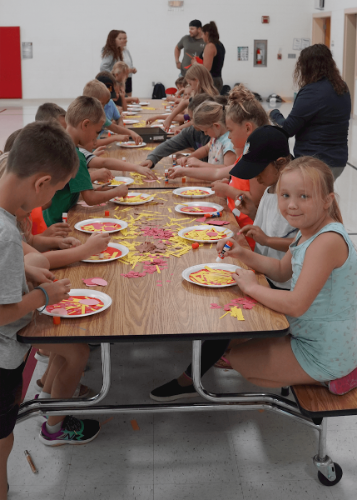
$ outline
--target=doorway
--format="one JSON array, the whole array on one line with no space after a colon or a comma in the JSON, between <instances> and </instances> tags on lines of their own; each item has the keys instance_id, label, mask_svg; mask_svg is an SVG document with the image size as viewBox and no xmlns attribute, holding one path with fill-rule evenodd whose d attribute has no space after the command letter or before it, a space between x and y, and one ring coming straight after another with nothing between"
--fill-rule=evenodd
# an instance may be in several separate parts
<instances>
[{"instance_id":1,"label":"doorway","mask_svg":"<svg viewBox=\"0 0 357 500\"><path fill-rule=\"evenodd\" d=\"M325 44L329 49L331 44L331 12L320 14L314 14L313 18L312 35L312 44L319 44L317 43Z\"/></svg>"},{"instance_id":2,"label":"doorway","mask_svg":"<svg viewBox=\"0 0 357 500\"><path fill-rule=\"evenodd\" d=\"M343 78L346 82L350 91L352 108L352 113L354 116L354 99L355 95L356 73L356 39L357 17L357 13L349 13L345 15L344 44L343 73Z\"/></svg>"}]
</instances>

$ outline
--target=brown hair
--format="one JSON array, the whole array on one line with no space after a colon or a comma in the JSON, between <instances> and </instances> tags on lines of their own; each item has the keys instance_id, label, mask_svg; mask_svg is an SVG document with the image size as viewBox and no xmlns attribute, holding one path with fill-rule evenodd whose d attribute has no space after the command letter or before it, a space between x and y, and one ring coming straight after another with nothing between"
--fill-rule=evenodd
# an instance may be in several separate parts
<instances>
[{"instance_id":1,"label":"brown hair","mask_svg":"<svg viewBox=\"0 0 357 500\"><path fill-rule=\"evenodd\" d=\"M102 58L103 58L110 55L112 56L114 60L118 60L122 61L123 60L122 51L120 47L117 47L115 40L118 36L120 34L125 32L118 30L111 30L108 35L106 43L102 50Z\"/></svg>"},{"instance_id":2,"label":"brown hair","mask_svg":"<svg viewBox=\"0 0 357 500\"><path fill-rule=\"evenodd\" d=\"M59 116L61 116L65 117L66 113L66 111L61 107L54 103L45 103L40 106L39 107L36 113L35 117L35 121L47 121L53 119L57 120Z\"/></svg>"},{"instance_id":3,"label":"brown hair","mask_svg":"<svg viewBox=\"0 0 357 500\"><path fill-rule=\"evenodd\" d=\"M4 149L4 153L10 152L11 149L15 140L22 130L23 129L19 129L10 134L5 143Z\"/></svg>"},{"instance_id":4,"label":"brown hair","mask_svg":"<svg viewBox=\"0 0 357 500\"><path fill-rule=\"evenodd\" d=\"M335 91L339 95L349 92L348 87L342 78L334 60L331 52L327 46L323 44L316 44L302 50L294 70L294 82L301 88L308 84L314 83L325 77L330 81Z\"/></svg>"},{"instance_id":5,"label":"brown hair","mask_svg":"<svg viewBox=\"0 0 357 500\"><path fill-rule=\"evenodd\" d=\"M178 86L182 86L183 88L185 79L184 77L180 77L176 79L175 84L176 88Z\"/></svg>"},{"instance_id":6,"label":"brown hair","mask_svg":"<svg viewBox=\"0 0 357 500\"><path fill-rule=\"evenodd\" d=\"M90 80L85 86L83 90L83 96L92 97L93 97L99 100L103 97L107 97L109 101L111 95L109 90L104 83L101 82L97 80Z\"/></svg>"},{"instance_id":7,"label":"brown hair","mask_svg":"<svg viewBox=\"0 0 357 500\"><path fill-rule=\"evenodd\" d=\"M93 97L87 96L80 96L73 101L68 108L66 115L66 120L68 124L73 127L77 127L82 121L87 119L95 124L106 120L105 112L99 100ZM102 86L107 90L103 83Z\"/></svg>"},{"instance_id":8,"label":"brown hair","mask_svg":"<svg viewBox=\"0 0 357 500\"><path fill-rule=\"evenodd\" d=\"M254 123L258 127L269 124L269 120L266 112L261 105L256 99L253 93L247 89L244 85L241 84L234 87L228 97L228 106L226 114L234 123L239 124L243 123L245 121L249 121Z\"/></svg>"},{"instance_id":9,"label":"brown hair","mask_svg":"<svg viewBox=\"0 0 357 500\"><path fill-rule=\"evenodd\" d=\"M202 93L203 94L198 94L194 97L190 99L188 107L189 110L193 111L201 104L206 101L214 102L214 98L208 94Z\"/></svg>"},{"instance_id":10,"label":"brown hair","mask_svg":"<svg viewBox=\"0 0 357 500\"><path fill-rule=\"evenodd\" d=\"M294 171L298 171L302 174L303 178L307 177L311 179L313 184L314 199L319 198L324 201L328 195L332 193L335 194L334 189L334 178L331 169L322 161L316 158L309 156L304 156L291 161L289 165L283 171L282 175ZM341 212L335 195L333 201L328 210L329 216L338 223L343 223ZM280 177L277 188L277 192L279 192L280 188L281 177Z\"/></svg>"},{"instance_id":11,"label":"brown hair","mask_svg":"<svg viewBox=\"0 0 357 500\"><path fill-rule=\"evenodd\" d=\"M207 93L213 97L219 94L218 90L214 86L212 77L209 71L201 64L196 64L191 66L186 73L185 78L187 80L198 80L199 86L195 92L195 96L199 93Z\"/></svg>"},{"instance_id":12,"label":"brown hair","mask_svg":"<svg viewBox=\"0 0 357 500\"><path fill-rule=\"evenodd\" d=\"M194 125L198 127L201 126L210 126L216 123L220 123L225 125L225 107L218 103L214 101L212 102L206 101L201 104L195 109L193 117Z\"/></svg>"},{"instance_id":13,"label":"brown hair","mask_svg":"<svg viewBox=\"0 0 357 500\"><path fill-rule=\"evenodd\" d=\"M95 79L100 80L98 79L105 77L103 78L108 78L112 82L113 86L117 83L112 73L108 71L101 71L96 75Z\"/></svg>"},{"instance_id":14,"label":"brown hair","mask_svg":"<svg viewBox=\"0 0 357 500\"><path fill-rule=\"evenodd\" d=\"M208 33L208 38L210 43L217 44L219 41L219 35L216 23L214 21L210 21L212 22L205 24L202 28L203 33Z\"/></svg>"},{"instance_id":15,"label":"brown hair","mask_svg":"<svg viewBox=\"0 0 357 500\"><path fill-rule=\"evenodd\" d=\"M11 173L20 178L27 178L40 173L51 175L51 184L56 184L71 175L73 175L77 172L79 164L79 159L73 141L67 132L56 121L49 121L47 122L40 121L31 123L23 128L15 140L7 159L6 171Z\"/></svg>"}]
</instances>

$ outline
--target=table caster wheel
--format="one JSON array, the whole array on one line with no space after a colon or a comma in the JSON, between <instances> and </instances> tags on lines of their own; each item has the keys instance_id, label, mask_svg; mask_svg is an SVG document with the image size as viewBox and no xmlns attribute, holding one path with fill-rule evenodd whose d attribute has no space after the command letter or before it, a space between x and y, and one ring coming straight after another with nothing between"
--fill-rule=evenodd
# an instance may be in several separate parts
<instances>
[{"instance_id":1,"label":"table caster wheel","mask_svg":"<svg viewBox=\"0 0 357 500\"><path fill-rule=\"evenodd\" d=\"M288 387L282 387L281 390L281 396L286 397L288 397L290 393L290 388Z\"/></svg>"},{"instance_id":2,"label":"table caster wheel","mask_svg":"<svg viewBox=\"0 0 357 500\"><path fill-rule=\"evenodd\" d=\"M334 481L329 481L319 470L318 474L318 478L321 483L326 486L333 486L338 483L341 479L343 474L343 472L339 464L338 463L334 463L336 478Z\"/></svg>"}]
</instances>

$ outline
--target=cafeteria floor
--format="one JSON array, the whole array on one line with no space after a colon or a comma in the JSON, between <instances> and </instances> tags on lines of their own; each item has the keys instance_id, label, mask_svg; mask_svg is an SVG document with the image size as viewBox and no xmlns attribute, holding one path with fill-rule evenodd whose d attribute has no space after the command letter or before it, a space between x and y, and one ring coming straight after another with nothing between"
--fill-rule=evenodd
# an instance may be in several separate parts
<instances>
[{"instance_id":1,"label":"cafeteria floor","mask_svg":"<svg viewBox=\"0 0 357 500\"><path fill-rule=\"evenodd\" d=\"M342 466L344 476L338 485L328 488L319 483L311 457L317 453L317 432L299 423L267 411L223 412L178 413L116 416L104 425L98 438L87 446L48 448L39 443L38 435L42 418L36 417L19 424L15 429L15 445L9 461L9 499L64 500L199 500L301 500L354 500L356 496L357 441L357 417L341 417L330 419L328 425L327 450L331 457ZM155 387L177 376L190 361L191 346L189 342L118 344L112 346L112 384L109 395L104 404L132 404L141 402L150 403L149 392ZM357 199L354 193L354 186L357 182L357 120L351 120L349 143L349 163L336 183L344 221L353 242L357 245ZM0 103L0 150L10 133L34 120L36 109L45 100L17 101L2 101ZM244 380L235 372L213 368L204 379L205 385L214 392L237 392L260 391ZM91 352L90 360L83 382L97 392L101 386L100 349ZM45 365L38 362L25 398L32 399L36 392L34 383L43 373ZM39 472L35 476L27 464L24 453L27 448ZM291 104L282 104L282 112L286 116L291 108ZM55 100L60 106L67 107L69 100ZM97 415L102 423L111 415ZM132 420L136 420L139 430L132 426Z\"/></svg>"}]
</instances>

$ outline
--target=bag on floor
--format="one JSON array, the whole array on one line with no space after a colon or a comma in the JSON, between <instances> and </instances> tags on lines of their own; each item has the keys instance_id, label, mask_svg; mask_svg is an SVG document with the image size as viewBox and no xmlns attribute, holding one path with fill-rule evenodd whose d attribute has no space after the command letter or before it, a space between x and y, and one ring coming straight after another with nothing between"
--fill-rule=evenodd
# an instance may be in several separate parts
<instances>
[{"instance_id":1,"label":"bag on floor","mask_svg":"<svg viewBox=\"0 0 357 500\"><path fill-rule=\"evenodd\" d=\"M154 86L152 95L152 99L161 99L166 97L165 88L163 84L161 83L156 83Z\"/></svg>"}]
</instances>

